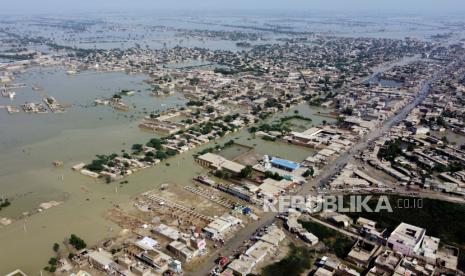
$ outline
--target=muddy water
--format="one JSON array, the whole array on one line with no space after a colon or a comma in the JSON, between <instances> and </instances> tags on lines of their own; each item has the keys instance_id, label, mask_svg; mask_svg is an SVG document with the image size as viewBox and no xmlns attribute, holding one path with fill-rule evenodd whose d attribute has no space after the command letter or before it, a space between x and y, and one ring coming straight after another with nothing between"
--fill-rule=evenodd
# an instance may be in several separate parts
<instances>
[{"instance_id":1,"label":"muddy water","mask_svg":"<svg viewBox=\"0 0 465 276\"><path fill-rule=\"evenodd\" d=\"M161 109L183 103L179 95L158 98L142 95L147 87L142 82L144 76L131 76L121 73L95 74L85 74L71 77L63 74L60 70L50 69L50 71L32 72L22 80L30 85L38 84L44 87L43 92L55 97L59 101L73 104L66 114L56 114L32 115L23 113L8 115L5 110L0 110L0 194L12 199L12 205L0 211L0 217L7 217L16 219L15 223L0 228L0 275L18 268L31 275L38 275L53 253L51 248L54 242L60 243L72 233L81 237L90 245L108 236L117 234L120 228L103 219L102 215L116 204L125 209L132 208L131 198L140 193L150 189L154 189L167 182L180 185L188 184L194 175L205 173L204 169L194 163L192 155L196 150L177 156L154 168L142 171L128 178L129 183L122 185L118 183L105 184L71 171L70 167L77 163L90 161L95 154L118 152L122 149L128 150L132 144L147 141L153 134L140 131L137 126L137 118L143 115L143 111L149 109ZM221 143L233 138L246 145L255 147L260 154L271 154L297 161L304 159L311 151L283 144L266 142L260 139L253 139L245 130L217 141ZM90 104L96 96L110 96L119 89L130 89L141 90L141 94L124 100L137 104L135 109L126 114L122 114L105 107L94 107ZM32 212L37 209L39 204L50 200L65 201L60 206L24 217L23 212ZM40 96L29 88L18 92L18 98L14 100L13 104L19 105L30 97L35 101L40 101ZM313 123L317 124L326 118L315 116L316 110L305 105L298 107L300 114L314 118ZM50 164L54 160L64 160L64 168L55 168ZM291 109L287 114L294 114ZM1 99L3 105L6 99Z\"/></svg>"},{"instance_id":2,"label":"muddy water","mask_svg":"<svg viewBox=\"0 0 465 276\"><path fill-rule=\"evenodd\" d=\"M17 97L11 102L6 98L0 98L0 105L14 104L18 106L26 101L41 102L43 94L53 96L60 102L71 105L64 114L27 114L23 112L10 115L4 109L0 109L0 195L11 199L12 205L0 211L0 217L7 217L17 220L13 224L0 228L0 275L19 267L33 275L43 268L51 254L49 249L51 244L62 241L70 233L81 235L90 242L103 237L108 230L109 223L101 219L101 214L115 202L129 202L129 198L123 186L116 195L114 186L105 185L72 172L69 168L74 164L92 159L95 154L112 152L130 148L133 143L147 140L154 135L137 129L138 119L148 111L165 109L185 102L180 95L158 98L149 96L148 86L142 82L146 77L142 75L128 75L124 73L97 73L93 72L74 76L67 76L60 67L46 69L32 69L17 77L17 82L27 83L27 88L15 90ZM109 97L121 89L132 89L138 91L135 96L125 97L124 101L134 107L130 111L125 113L116 112L109 107L99 107L92 105L96 97ZM35 213L40 204L51 200L64 201L63 205L27 217L26 222L22 219L25 213ZM55 168L51 165L54 160L63 160L64 168ZM40 85L44 91L32 91L31 85ZM28 259L22 259L27 253Z\"/></svg>"}]
</instances>

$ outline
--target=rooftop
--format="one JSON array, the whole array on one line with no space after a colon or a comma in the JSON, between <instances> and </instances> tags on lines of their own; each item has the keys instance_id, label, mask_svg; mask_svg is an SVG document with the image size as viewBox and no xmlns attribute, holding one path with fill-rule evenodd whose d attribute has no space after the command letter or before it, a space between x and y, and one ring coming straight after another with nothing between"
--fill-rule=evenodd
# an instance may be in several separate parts
<instances>
[{"instance_id":1,"label":"rooftop","mask_svg":"<svg viewBox=\"0 0 465 276\"><path fill-rule=\"evenodd\" d=\"M298 163L291 161L283 159L277 158L273 158L271 161L272 164L275 165L289 169L293 171L300 167L300 166Z\"/></svg>"},{"instance_id":2,"label":"rooftop","mask_svg":"<svg viewBox=\"0 0 465 276\"><path fill-rule=\"evenodd\" d=\"M401 223L392 233L389 239L394 238L398 242L408 245L415 245L420 242L424 235L426 231L425 229L405 223Z\"/></svg>"},{"instance_id":3,"label":"rooftop","mask_svg":"<svg viewBox=\"0 0 465 276\"><path fill-rule=\"evenodd\" d=\"M146 250L154 249L158 244L159 243L155 240L149 237L145 237L140 240L136 242L136 245Z\"/></svg>"},{"instance_id":4,"label":"rooftop","mask_svg":"<svg viewBox=\"0 0 465 276\"><path fill-rule=\"evenodd\" d=\"M199 156L198 159L205 161L209 163L214 167L220 169L224 168L225 169L236 173L240 173L241 170L246 167L241 164L231 161L219 155L211 153L206 153L206 154Z\"/></svg>"}]
</instances>

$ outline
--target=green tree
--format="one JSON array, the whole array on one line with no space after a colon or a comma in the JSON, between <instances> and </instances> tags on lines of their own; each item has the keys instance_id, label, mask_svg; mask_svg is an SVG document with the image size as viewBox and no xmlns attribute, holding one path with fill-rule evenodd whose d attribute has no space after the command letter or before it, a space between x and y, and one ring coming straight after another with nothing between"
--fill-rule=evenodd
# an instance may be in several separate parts
<instances>
[{"instance_id":1,"label":"green tree","mask_svg":"<svg viewBox=\"0 0 465 276\"><path fill-rule=\"evenodd\" d=\"M402 142L398 139L395 140L386 142L383 148L380 149L378 153L378 158L385 159L385 160L393 162L396 157L402 154L401 143Z\"/></svg>"},{"instance_id":2,"label":"green tree","mask_svg":"<svg viewBox=\"0 0 465 276\"><path fill-rule=\"evenodd\" d=\"M214 173L215 176L219 178L223 178L225 177L225 173L221 170L216 170Z\"/></svg>"},{"instance_id":3,"label":"green tree","mask_svg":"<svg viewBox=\"0 0 465 276\"><path fill-rule=\"evenodd\" d=\"M208 106L206 110L208 114L209 113L213 113L215 111L214 107L210 106Z\"/></svg>"},{"instance_id":4,"label":"green tree","mask_svg":"<svg viewBox=\"0 0 465 276\"><path fill-rule=\"evenodd\" d=\"M58 243L54 243L53 247L53 251L56 252L58 252L59 248L60 247Z\"/></svg>"},{"instance_id":5,"label":"green tree","mask_svg":"<svg viewBox=\"0 0 465 276\"><path fill-rule=\"evenodd\" d=\"M155 138L151 139L147 144L147 146L155 148L158 150L160 150L162 147L162 143L161 139Z\"/></svg>"},{"instance_id":6,"label":"green tree","mask_svg":"<svg viewBox=\"0 0 465 276\"><path fill-rule=\"evenodd\" d=\"M282 177L276 172L274 173L270 171L266 171L265 173L265 177L268 178L269 178L279 181L283 179L283 177Z\"/></svg>"},{"instance_id":7,"label":"green tree","mask_svg":"<svg viewBox=\"0 0 465 276\"><path fill-rule=\"evenodd\" d=\"M350 107L345 108L342 112L344 114L350 116L353 114L353 109Z\"/></svg>"},{"instance_id":8,"label":"green tree","mask_svg":"<svg viewBox=\"0 0 465 276\"><path fill-rule=\"evenodd\" d=\"M253 171L253 170L252 166L248 165L244 167L240 172L239 176L242 178L247 178L251 176Z\"/></svg>"},{"instance_id":9,"label":"green tree","mask_svg":"<svg viewBox=\"0 0 465 276\"><path fill-rule=\"evenodd\" d=\"M304 177L310 177L314 175L314 171L313 167L311 167L305 171L302 175Z\"/></svg>"},{"instance_id":10,"label":"green tree","mask_svg":"<svg viewBox=\"0 0 465 276\"><path fill-rule=\"evenodd\" d=\"M6 199L1 200L3 199L0 199L0 210L5 207L7 207L11 205L11 201L10 203L9 199L5 198Z\"/></svg>"},{"instance_id":11,"label":"green tree","mask_svg":"<svg viewBox=\"0 0 465 276\"><path fill-rule=\"evenodd\" d=\"M152 156L145 156L142 160L142 161L147 162L153 162L154 160Z\"/></svg>"},{"instance_id":12,"label":"green tree","mask_svg":"<svg viewBox=\"0 0 465 276\"><path fill-rule=\"evenodd\" d=\"M164 152L160 150L158 150L155 155L156 158L162 160L166 159L167 158L167 154Z\"/></svg>"},{"instance_id":13,"label":"green tree","mask_svg":"<svg viewBox=\"0 0 465 276\"><path fill-rule=\"evenodd\" d=\"M314 258L314 254L312 254L312 250L306 247L298 247L294 244L290 244L290 253L283 259L278 262L273 263L267 266L263 270L262 275L267 276L279 275L296 276L302 275L304 271L312 267Z\"/></svg>"},{"instance_id":14,"label":"green tree","mask_svg":"<svg viewBox=\"0 0 465 276\"><path fill-rule=\"evenodd\" d=\"M338 116L337 118L337 122L341 124L342 123L344 122L346 118L343 116Z\"/></svg>"},{"instance_id":15,"label":"green tree","mask_svg":"<svg viewBox=\"0 0 465 276\"><path fill-rule=\"evenodd\" d=\"M173 156L177 154L177 151L172 149L170 149L166 151L166 154L169 156Z\"/></svg>"},{"instance_id":16,"label":"green tree","mask_svg":"<svg viewBox=\"0 0 465 276\"><path fill-rule=\"evenodd\" d=\"M226 115L223 119L224 122L231 122L233 119L234 118L230 115Z\"/></svg>"},{"instance_id":17,"label":"green tree","mask_svg":"<svg viewBox=\"0 0 465 276\"><path fill-rule=\"evenodd\" d=\"M134 152L138 153L142 151L143 147L143 145L141 144L133 144L132 147L133 152Z\"/></svg>"},{"instance_id":18,"label":"green tree","mask_svg":"<svg viewBox=\"0 0 465 276\"><path fill-rule=\"evenodd\" d=\"M56 266L57 264L57 258L56 257L52 257L52 259L51 257L48 263L52 266Z\"/></svg>"},{"instance_id":19,"label":"green tree","mask_svg":"<svg viewBox=\"0 0 465 276\"><path fill-rule=\"evenodd\" d=\"M69 239L69 243L77 250L80 250L86 248L87 245L86 244L83 239L80 238L74 234L72 234Z\"/></svg>"}]
</instances>

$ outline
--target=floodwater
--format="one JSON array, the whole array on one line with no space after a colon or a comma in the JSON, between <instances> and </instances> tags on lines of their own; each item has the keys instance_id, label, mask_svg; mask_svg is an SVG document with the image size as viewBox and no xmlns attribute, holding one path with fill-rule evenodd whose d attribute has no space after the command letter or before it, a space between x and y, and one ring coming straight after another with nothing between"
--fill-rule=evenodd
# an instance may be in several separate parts
<instances>
[{"instance_id":1,"label":"floodwater","mask_svg":"<svg viewBox=\"0 0 465 276\"><path fill-rule=\"evenodd\" d=\"M102 217L106 211L117 206L127 210L132 208L132 200L136 195L151 189L157 189L161 184L190 185L193 177L207 172L194 162L192 154L205 148L213 146L214 142L167 160L156 167L139 172L127 178L130 183L122 185L117 182L109 184L73 172L70 168L77 163L90 161L97 154L119 153L123 149L128 151L133 143L144 143L156 134L142 131L137 126L141 117L152 112L184 104L186 100L179 93L164 97L152 97L143 74L130 75L121 72L101 73L91 71L76 75L66 75L63 67L29 69L26 73L17 76L17 82L27 83L27 88L14 90L18 94L11 104L8 98L0 98L0 105L20 105L27 101L41 102L44 95L54 96L61 104L70 105L65 114L27 114L23 112L11 115L0 108L0 195L11 199L12 205L0 211L0 217L7 217L16 220L9 226L0 226L0 275L18 268L31 275L38 275L53 254L52 246L55 242L60 243L72 234L80 236L90 245L110 236L117 235L121 229ZM252 17L246 20L242 17L186 18L183 22L176 18L162 18L154 20L152 16L126 18L116 17L106 17L106 22L99 23L87 32L71 32L41 25L35 26L32 20L15 31L24 35L53 37L60 44L88 48L126 48L135 46L136 41L143 48L156 48L180 46L228 50L240 50L234 41L198 37L183 39L174 31L151 30L150 26L162 25L182 28L236 31L251 31L250 27L263 27L271 23L286 27L292 25L295 31L305 31L344 36L403 37L409 34L423 38L443 32L437 25L420 25L395 18L387 27L383 20L370 19L362 23L344 19L335 20L312 17L292 22L279 18ZM271 142L252 137L245 129L215 142L221 144L231 139L246 146L253 147L257 154L266 154L300 162L313 153L312 149L303 148L280 142ZM273 116L269 121L294 114L296 109L300 115L312 118L311 122L294 120L296 130L335 121L329 117L318 115L330 111L303 104L284 113ZM123 97L123 101L132 107L129 112L118 112L107 106L94 106L93 101L97 98L110 97L122 89L136 90L135 96ZM248 41L253 44L277 43L276 38L286 38L288 35L260 32L266 41ZM40 203L51 201L64 201L60 206L36 213ZM245 150L234 147L222 153L234 157ZM200 62L170 65L176 67L205 65ZM52 167L53 160L60 160L64 162L63 168ZM32 84L43 87L43 91L32 91ZM419 57L412 57L401 62L411 62ZM412 25L408 32L403 31L406 25Z\"/></svg>"},{"instance_id":2,"label":"floodwater","mask_svg":"<svg viewBox=\"0 0 465 276\"><path fill-rule=\"evenodd\" d=\"M401 88L404 84L403 82L392 80L379 78L377 76L369 80L369 83L374 84L378 84L382 87L391 88Z\"/></svg>"},{"instance_id":3,"label":"floodwater","mask_svg":"<svg viewBox=\"0 0 465 276\"><path fill-rule=\"evenodd\" d=\"M157 189L163 182L178 185L189 185L194 176L207 172L194 162L192 154L214 144L214 142L170 159L153 168L139 172L127 178L130 183L122 185L117 183L106 184L72 171L71 166L81 162L88 162L97 154L119 153L122 149L129 150L133 143L144 143L155 135L141 130L137 127L140 118L146 114L185 103L185 99L179 94L163 97L151 97L148 85L144 83L145 75L129 75L121 72L107 73L88 72L72 76L65 75L63 68L54 68L31 69L17 77L17 82L26 82L27 88L15 90L17 97L12 104L19 105L27 101L41 102L44 95L54 96L60 103L71 105L64 114L27 114L23 112L11 115L0 108L0 195L11 199L12 205L0 211L0 217L7 217L16 220L9 226L0 226L0 275L19 268L30 275L38 275L53 254L52 246L55 242L60 243L71 234L79 235L90 245L109 236L116 235L121 229L102 217L106 211L116 206L131 210L133 197L150 189ZM243 50L236 46L236 41L198 37L184 39L174 30L151 29L153 25L179 28L236 31L246 32L271 25L290 28L295 31L312 32L338 36L403 38L407 36L426 39L432 35L449 31L442 28L448 23L439 21L426 22L421 18L379 17L353 18L302 14L298 17L232 16L217 15L202 17L156 16L151 13L144 16L105 15L103 19L88 18L89 22L97 22L90 30L82 32L52 26L56 23L74 18L62 17L49 18L50 25L42 24L44 19L13 18L20 26L11 25L12 31L23 35L48 37L60 44L85 48L97 48L101 49L134 47L137 43L140 47L155 49L177 45L227 50ZM295 161L301 161L313 153L312 149L299 147L280 142L267 142L243 130L215 142L221 144L231 139L246 146L253 147L257 153L271 155ZM329 111L303 104L269 120L291 115L298 109L300 115L313 118L311 122L294 120L296 131L335 120L318 114ZM92 103L96 98L110 97L122 89L136 90L135 96L123 97L123 101L132 106L129 112L118 112L107 106L96 106ZM293 38L291 36L258 30L265 40L248 41L253 44L278 43L277 38ZM37 213L38 204L52 200L64 201L60 206ZM234 147L222 153L232 157L244 152L245 148ZM64 162L63 168L52 167L53 160L60 160ZM176 67L202 66L202 63L170 65ZM11 104L9 99L0 97L0 106ZM31 85L43 86L43 91L32 91ZM399 64L415 61L418 57L403 59ZM389 67L381 67L374 71L372 77ZM459 26L454 30L463 33Z\"/></svg>"},{"instance_id":4,"label":"floodwater","mask_svg":"<svg viewBox=\"0 0 465 276\"><path fill-rule=\"evenodd\" d=\"M4 109L0 110L0 195L11 199L12 205L0 211L0 217L20 219L11 225L0 228L0 275L21 266L27 272L36 274L45 265L49 246L55 241L59 242L72 233L81 234L91 242L103 236L109 224L99 217L120 196L110 197L115 188L82 176L71 171L70 167L77 163L90 161L95 154L108 153L130 148L131 144L149 139L153 134L139 130L137 125L140 118L146 111L161 110L181 104L186 101L178 94L167 97L156 98L149 95L148 86L142 81L147 78L142 75L128 75L124 73L85 73L81 75L67 76L62 68L48 68L44 69L33 69L17 77L17 82L26 83L28 87L16 90L17 96L12 102L7 98L0 98L0 105L14 104L19 105L27 101L40 102L43 94L53 96L61 103L71 105L64 114L29 114L22 112L10 115ZM132 106L131 111L123 113L106 106L94 106L93 100L98 97L109 97L121 89L132 89L140 92L123 100ZM53 200L66 202L60 206L26 218L26 223L21 219L25 212L34 213L41 203ZM64 162L64 168L53 168L52 163L56 159ZM31 85L41 85L43 91L32 91ZM19 257L27 253L29 257L26 262Z\"/></svg>"},{"instance_id":5,"label":"floodwater","mask_svg":"<svg viewBox=\"0 0 465 276\"><path fill-rule=\"evenodd\" d=\"M117 205L125 209L133 208L131 198L142 192L159 187L163 182L187 186L193 177L206 172L194 162L192 154L213 144L208 144L196 150L174 157L154 168L139 172L127 178L128 184L111 183L107 184L73 172L70 167L80 162L88 162L97 154L120 153L121 149L129 150L133 143L144 143L155 135L140 130L137 126L139 119L147 113L183 104L186 100L180 94L164 97L150 97L145 75L129 75L121 72L105 73L92 72L69 76L65 74L63 68L31 69L17 77L17 82L27 83L27 88L16 90L17 96L11 104L19 105L27 101L40 102L43 95L53 96L61 103L70 105L64 114L27 114L23 112L10 115L4 109L0 110L0 195L11 199L12 205L0 211L0 217L7 217L15 220L12 224L0 227L0 275L18 268L31 275L38 274L52 255L52 245L56 242L60 243L71 234L79 235L90 245L111 235L116 235L120 230L116 225L102 218L105 212ZM284 144L267 142L260 139L252 139L247 129L225 137L216 143L223 143L231 139L248 146L253 146L261 154L269 154L301 162L313 151ZM123 89L136 90L135 96L122 97L132 108L127 112L118 112L107 106L94 106L93 100L100 97L109 97ZM301 115L313 117L312 124L318 124L327 119L316 115L319 110L304 104L276 117L294 114L296 108ZM52 200L65 202L59 206L37 213L38 204ZM56 168L51 164L56 159L64 162L63 168ZM0 98L0 105L10 104L9 98ZM40 85L43 91L32 91L31 85Z\"/></svg>"},{"instance_id":6,"label":"floodwater","mask_svg":"<svg viewBox=\"0 0 465 276\"><path fill-rule=\"evenodd\" d=\"M219 152L217 153L226 159L233 160L250 151L253 148L237 143L236 143L231 146L224 149Z\"/></svg>"}]
</instances>

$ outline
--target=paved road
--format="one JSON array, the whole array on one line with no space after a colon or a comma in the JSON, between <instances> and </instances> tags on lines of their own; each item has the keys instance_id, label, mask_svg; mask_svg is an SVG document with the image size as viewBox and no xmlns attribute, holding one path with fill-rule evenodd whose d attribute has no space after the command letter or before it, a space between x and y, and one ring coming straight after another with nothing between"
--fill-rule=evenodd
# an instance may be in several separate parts
<instances>
[{"instance_id":1,"label":"paved road","mask_svg":"<svg viewBox=\"0 0 465 276\"><path fill-rule=\"evenodd\" d=\"M358 153L367 148L369 144L384 135L396 124L406 118L411 111L427 97L431 89L431 84L438 80L443 73L443 69L423 84L413 100L399 111L392 117L382 123L379 127L374 129L370 132L354 145L350 150L343 153L333 162L324 168L321 174L309 181L307 186L323 188L325 186L329 184L329 179L338 172Z\"/></svg>"},{"instance_id":2,"label":"paved road","mask_svg":"<svg viewBox=\"0 0 465 276\"><path fill-rule=\"evenodd\" d=\"M329 179L343 168L351 159L357 153L367 148L369 144L389 131L392 126L406 118L411 111L415 107L424 100L430 91L431 87L430 85L442 76L443 72L442 70L435 75L423 84L419 92L412 101L403 108L395 115L386 121L380 126L369 133L357 143L348 151L343 153L333 162L327 165L321 173L301 188L298 193L302 195L308 195L315 186L323 187L329 183ZM263 214L260 220L250 223L244 228L238 231L235 236L226 242L224 246L211 253L207 259L197 268L195 272L188 274L190 275L201 276L208 275L214 265L215 261L220 253L223 256L229 256L234 254L234 251L242 245L244 241L252 237L256 230L271 224L275 221L276 213L268 212Z\"/></svg>"},{"instance_id":3,"label":"paved road","mask_svg":"<svg viewBox=\"0 0 465 276\"><path fill-rule=\"evenodd\" d=\"M403 66L412 63L421 59L421 55L417 53L417 55L405 57L397 61L393 62L389 62L382 64L379 66L373 69L373 73L367 77L361 79L360 83L364 83L378 76L379 74L389 70L395 67L396 66Z\"/></svg>"},{"instance_id":4,"label":"paved road","mask_svg":"<svg viewBox=\"0 0 465 276\"><path fill-rule=\"evenodd\" d=\"M275 221L275 213L268 212L263 215L260 220L247 224L246 227L240 230L235 234L233 238L229 239L225 244L225 245L210 253L208 258L198 267L197 267L195 272L190 273L189 275L202 276L208 275L210 271L211 271L215 264L215 261L221 253L221 256L230 256L234 254L234 251L243 245L243 242L251 238L254 234L256 230L271 224Z\"/></svg>"}]
</instances>

